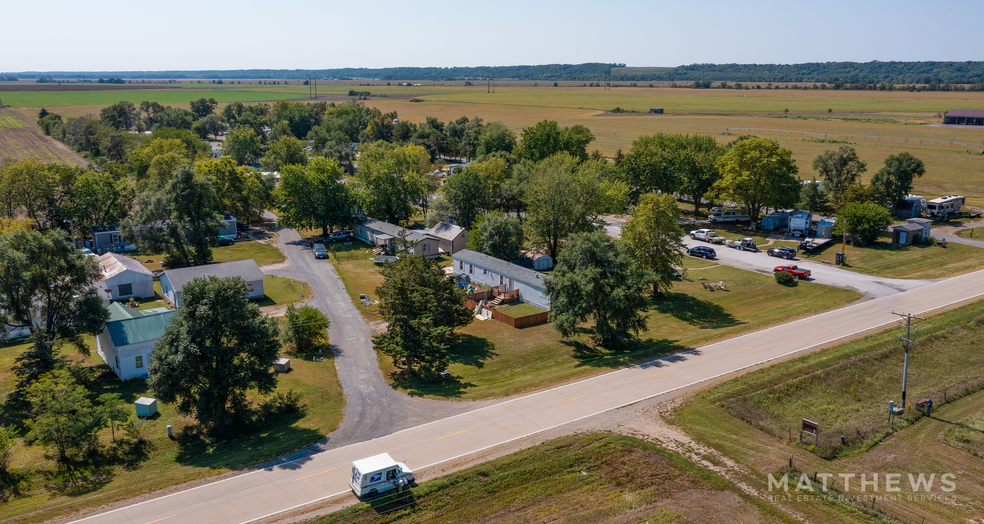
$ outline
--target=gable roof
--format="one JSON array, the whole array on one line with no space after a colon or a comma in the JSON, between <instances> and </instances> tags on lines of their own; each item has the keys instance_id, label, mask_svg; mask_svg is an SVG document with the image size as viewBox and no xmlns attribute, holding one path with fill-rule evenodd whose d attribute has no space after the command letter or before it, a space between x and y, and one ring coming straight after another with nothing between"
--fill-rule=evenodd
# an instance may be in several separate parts
<instances>
[{"instance_id":1,"label":"gable roof","mask_svg":"<svg viewBox=\"0 0 984 524\"><path fill-rule=\"evenodd\" d=\"M126 271L133 271L153 278L153 273L138 261L132 258L113 253L106 253L96 258L102 273L102 277L97 281L102 281L117 275Z\"/></svg>"},{"instance_id":2,"label":"gable roof","mask_svg":"<svg viewBox=\"0 0 984 524\"><path fill-rule=\"evenodd\" d=\"M247 282L261 281L265 278L261 270L253 259L245 260L168 270L164 272L175 291L179 291L187 284L196 278L203 278L214 276L219 278L240 277Z\"/></svg>"},{"instance_id":3,"label":"gable roof","mask_svg":"<svg viewBox=\"0 0 984 524\"><path fill-rule=\"evenodd\" d=\"M109 322L141 317L145 315L143 311L123 305L118 302L113 302L107 307L109 314Z\"/></svg>"},{"instance_id":4,"label":"gable roof","mask_svg":"<svg viewBox=\"0 0 984 524\"><path fill-rule=\"evenodd\" d=\"M397 239L400 235L400 232L404 229L400 226L383 221L370 218L367 218L362 221L363 226L374 231L390 235Z\"/></svg>"},{"instance_id":5,"label":"gable roof","mask_svg":"<svg viewBox=\"0 0 984 524\"><path fill-rule=\"evenodd\" d=\"M436 225L428 230L431 234L441 239L452 241L464 232L466 231L463 227L443 222L438 222Z\"/></svg>"},{"instance_id":6,"label":"gable roof","mask_svg":"<svg viewBox=\"0 0 984 524\"><path fill-rule=\"evenodd\" d=\"M119 232L119 229L118 225L104 225L102 226L93 226L91 229L93 234L99 233L114 232Z\"/></svg>"},{"instance_id":7,"label":"gable roof","mask_svg":"<svg viewBox=\"0 0 984 524\"><path fill-rule=\"evenodd\" d=\"M114 345L118 347L159 339L178 312L176 309L170 311L147 315L143 315L139 317L112 321L108 322L106 326Z\"/></svg>"},{"instance_id":8,"label":"gable roof","mask_svg":"<svg viewBox=\"0 0 984 524\"><path fill-rule=\"evenodd\" d=\"M466 249L459 251L452 256L455 261L461 261L487 269L504 276L510 277L516 280L538 287L543 287L547 275L485 254Z\"/></svg>"},{"instance_id":9,"label":"gable roof","mask_svg":"<svg viewBox=\"0 0 984 524\"><path fill-rule=\"evenodd\" d=\"M893 231L921 232L925 229L921 224L908 222L900 225L891 226Z\"/></svg>"}]
</instances>

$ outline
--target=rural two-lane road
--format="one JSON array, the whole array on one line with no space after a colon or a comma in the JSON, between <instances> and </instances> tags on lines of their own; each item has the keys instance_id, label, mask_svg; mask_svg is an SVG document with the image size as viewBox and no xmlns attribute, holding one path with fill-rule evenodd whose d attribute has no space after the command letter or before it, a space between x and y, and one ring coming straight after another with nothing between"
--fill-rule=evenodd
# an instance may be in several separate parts
<instances>
[{"instance_id":1,"label":"rural two-lane road","mask_svg":"<svg viewBox=\"0 0 984 524\"><path fill-rule=\"evenodd\" d=\"M878 298L648 362L433 421L364 442L347 445L205 485L78 520L87 524L210 523L247 523L323 499L347 493L352 461L385 452L418 472L447 461L610 410L673 392L769 361L890 326L898 320L891 311L924 314L984 297L984 270Z\"/></svg>"}]
</instances>

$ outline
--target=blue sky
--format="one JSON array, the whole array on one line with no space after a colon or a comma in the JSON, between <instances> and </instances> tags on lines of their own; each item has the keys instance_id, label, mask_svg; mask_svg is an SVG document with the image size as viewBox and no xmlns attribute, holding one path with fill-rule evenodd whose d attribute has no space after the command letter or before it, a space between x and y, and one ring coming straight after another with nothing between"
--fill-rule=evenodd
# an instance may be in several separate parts
<instances>
[{"instance_id":1,"label":"blue sky","mask_svg":"<svg viewBox=\"0 0 984 524\"><path fill-rule=\"evenodd\" d=\"M5 4L0 71L84 71L271 68L281 69L355 67L501 65L594 62L624 62L631 66L672 66L695 63L795 63L819 61L959 61L984 59L984 44L978 27L984 18L984 3L979 0L893 1L845 0L783 1L694 0L673 2L630 0L545 2L506 0L480 2L436 0L401 1L389 0L181 0L128 2L121 0L50 0L43 2L16 0Z\"/></svg>"}]
</instances>

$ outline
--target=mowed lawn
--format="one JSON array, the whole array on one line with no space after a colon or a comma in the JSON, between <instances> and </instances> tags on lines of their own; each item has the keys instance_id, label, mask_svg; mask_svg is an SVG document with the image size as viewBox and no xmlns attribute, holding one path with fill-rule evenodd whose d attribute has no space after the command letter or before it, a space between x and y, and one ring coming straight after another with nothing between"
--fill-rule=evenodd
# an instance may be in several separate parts
<instances>
[{"instance_id":1,"label":"mowed lawn","mask_svg":"<svg viewBox=\"0 0 984 524\"><path fill-rule=\"evenodd\" d=\"M293 304L313 297L314 293L310 285L304 282L288 278L271 275L267 275L263 282L264 292L264 297L256 302L258 306L272 306Z\"/></svg>"},{"instance_id":2,"label":"mowed lawn","mask_svg":"<svg viewBox=\"0 0 984 524\"><path fill-rule=\"evenodd\" d=\"M550 323L520 329L512 328L493 320L475 321L457 333L450 370L453 378L434 383L407 383L395 375L396 369L388 357L380 355L382 372L411 393L439 398L478 399L503 396L532 390L632 364L646 359L681 351L715 340L849 304L861 297L857 292L804 282L793 288L778 285L772 277L687 257L685 261L691 281L678 281L666 296L653 301L645 313L649 328L640 335L640 342L627 349L614 351L591 347L589 334L584 332L564 341ZM376 265L367 259L343 259L335 266L362 315L371 325L382 321L377 305L365 307L357 303L360 292L377 299L374 290L383 280ZM708 291L701 282L724 282L728 290Z\"/></svg>"},{"instance_id":3,"label":"mowed lawn","mask_svg":"<svg viewBox=\"0 0 984 524\"><path fill-rule=\"evenodd\" d=\"M260 266L284 262L286 258L280 250L274 246L261 241L252 240L250 241L240 241L228 246L221 246L213 247L213 262L218 263L252 259ZM163 262L165 258L164 254L135 254L129 255L138 260L151 271L160 271L164 269Z\"/></svg>"},{"instance_id":4,"label":"mowed lawn","mask_svg":"<svg viewBox=\"0 0 984 524\"><path fill-rule=\"evenodd\" d=\"M279 375L277 391L283 393L293 390L298 393L305 408L301 413L268 412L269 397L249 393L255 421L250 428L227 442L208 444L196 436L194 418L177 414L175 406L158 402L159 415L137 422L141 436L149 440L146 454L126 461L79 469L76 473L79 477L74 484L56 466L43 446L25 444L21 438L13 451L12 472L17 481L20 494L7 499L0 507L0 521L9 523L38 522L80 510L94 508L186 482L215 475L277 458L316 442L336 429L341 422L344 398L333 361L329 359L319 362L311 360L311 356L283 353L291 362L291 372ZM155 397L142 380L120 382L95 352L95 341L90 338L92 354L83 364L94 367L99 374L89 389L93 399L104 393L117 393L131 405L139 397ZM0 348L0 400L13 390L14 377L10 369L16 356L24 350L25 345L8 345ZM108 427L100 435L100 446L105 447L111 444L111 431ZM166 425L172 425L176 440L167 439ZM3 424L9 423L11 413L5 412ZM79 362L82 355L74 354L71 358Z\"/></svg>"},{"instance_id":5,"label":"mowed lawn","mask_svg":"<svg viewBox=\"0 0 984 524\"><path fill-rule=\"evenodd\" d=\"M846 264L842 268L861 273L889 278L930 279L949 277L979 269L984 266L984 252L981 248L948 242L945 248L926 244L903 246L891 244L888 236L869 246L861 248L848 244L846 252ZM802 259L816 262L821 261L833 264L835 260L835 255L841 248L842 244L835 239L821 251L812 254L804 253L798 254Z\"/></svg>"},{"instance_id":6,"label":"mowed lawn","mask_svg":"<svg viewBox=\"0 0 984 524\"><path fill-rule=\"evenodd\" d=\"M767 503L746 494L725 478L674 453L639 439L618 435L594 433L560 438L448 475L424 482L401 495L386 494L371 502L363 503L315 520L311 524L407 522L450 523L473 522L561 522L624 523L717 522L721 515L727 515L728 522L792 523L796 520Z\"/></svg>"}]
</instances>

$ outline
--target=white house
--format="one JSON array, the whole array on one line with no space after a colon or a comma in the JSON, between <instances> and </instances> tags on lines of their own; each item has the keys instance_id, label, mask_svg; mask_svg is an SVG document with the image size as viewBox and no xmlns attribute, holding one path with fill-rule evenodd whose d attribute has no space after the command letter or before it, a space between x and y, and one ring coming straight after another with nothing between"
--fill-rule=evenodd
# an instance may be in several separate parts
<instances>
[{"instance_id":1,"label":"white house","mask_svg":"<svg viewBox=\"0 0 984 524\"><path fill-rule=\"evenodd\" d=\"M439 238L439 249L447 254L453 254L464 249L468 241L468 234L467 230L460 226L450 224L446 222L439 222L427 231L432 235Z\"/></svg>"},{"instance_id":2,"label":"white house","mask_svg":"<svg viewBox=\"0 0 984 524\"><path fill-rule=\"evenodd\" d=\"M503 260L470 250L463 250L453 254L453 270L456 279L462 274L467 281L484 285L490 287L505 285L507 290L517 290L521 301L546 310L550 310L550 298L545 293L544 284L548 276L538 272Z\"/></svg>"},{"instance_id":3,"label":"white house","mask_svg":"<svg viewBox=\"0 0 984 524\"><path fill-rule=\"evenodd\" d=\"M440 256L440 237L431 234L429 230L419 230L407 229L387 222L374 219L366 218L353 225L353 237L375 246L399 250L398 241L403 234L410 245L408 250L410 254L421 254L426 257L433 258Z\"/></svg>"},{"instance_id":4,"label":"white house","mask_svg":"<svg viewBox=\"0 0 984 524\"><path fill-rule=\"evenodd\" d=\"M96 258L99 265L101 276L94 284L99 295L110 300L120 300L132 297L141 298L150 298L155 295L153 279L154 274L135 259L114 253L106 253Z\"/></svg>"},{"instance_id":5,"label":"white house","mask_svg":"<svg viewBox=\"0 0 984 524\"><path fill-rule=\"evenodd\" d=\"M263 285L264 275L253 259L238 261L214 264L169 270L164 271L160 277L162 295L176 307L181 307L181 292L182 288L196 278L206 278L212 276L220 278L239 277L246 281L248 299L258 299L264 296Z\"/></svg>"},{"instance_id":6,"label":"white house","mask_svg":"<svg viewBox=\"0 0 984 524\"><path fill-rule=\"evenodd\" d=\"M177 310L168 310L164 308L142 311L113 302L109 307L110 318L103 331L96 339L98 353L113 370L121 380L146 377L153 349L176 314Z\"/></svg>"}]
</instances>

